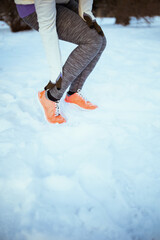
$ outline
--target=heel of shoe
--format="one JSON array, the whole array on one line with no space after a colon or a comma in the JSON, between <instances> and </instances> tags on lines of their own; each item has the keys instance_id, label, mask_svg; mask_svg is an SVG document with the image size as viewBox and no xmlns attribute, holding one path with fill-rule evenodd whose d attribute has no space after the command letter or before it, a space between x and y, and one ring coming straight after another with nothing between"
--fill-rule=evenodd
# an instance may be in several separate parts
<instances>
[{"instance_id":1,"label":"heel of shoe","mask_svg":"<svg viewBox=\"0 0 160 240\"><path fill-rule=\"evenodd\" d=\"M43 95L45 91L41 91L43 92L38 92L38 96L39 100L41 100Z\"/></svg>"}]
</instances>

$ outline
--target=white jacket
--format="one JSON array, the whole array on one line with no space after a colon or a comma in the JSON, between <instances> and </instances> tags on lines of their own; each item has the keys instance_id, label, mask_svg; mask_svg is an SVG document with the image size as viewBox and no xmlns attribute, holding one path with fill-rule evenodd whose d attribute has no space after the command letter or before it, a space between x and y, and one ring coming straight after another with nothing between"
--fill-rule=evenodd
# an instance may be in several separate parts
<instances>
[{"instance_id":1,"label":"white jacket","mask_svg":"<svg viewBox=\"0 0 160 240\"><path fill-rule=\"evenodd\" d=\"M46 54L47 58L49 64L51 77L50 78L54 84L62 72L61 54L60 53L59 42L56 27L56 3L67 3L70 1L68 0L19 0L15 0L16 5L17 4L30 4L34 3L35 5L39 26L39 31L41 35ZM93 0L79 0L79 14L83 19L83 14L84 12L88 14L94 19L94 17L92 13L92 10Z\"/></svg>"}]
</instances>

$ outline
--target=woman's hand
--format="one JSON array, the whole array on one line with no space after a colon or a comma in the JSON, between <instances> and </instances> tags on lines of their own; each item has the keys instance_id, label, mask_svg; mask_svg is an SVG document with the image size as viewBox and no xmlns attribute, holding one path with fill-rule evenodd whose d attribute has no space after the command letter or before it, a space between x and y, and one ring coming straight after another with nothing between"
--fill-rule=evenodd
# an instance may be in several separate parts
<instances>
[{"instance_id":1,"label":"woman's hand","mask_svg":"<svg viewBox=\"0 0 160 240\"><path fill-rule=\"evenodd\" d=\"M83 13L83 17L86 22L91 29L93 29L94 28L98 33L99 34L102 36L104 36L104 34L101 28L97 23L95 19L93 20L92 21L92 17L86 13Z\"/></svg>"},{"instance_id":2,"label":"woman's hand","mask_svg":"<svg viewBox=\"0 0 160 240\"><path fill-rule=\"evenodd\" d=\"M87 23L90 28L95 29L98 33L99 34L102 36L104 36L104 34L101 28L97 23L95 18L93 14L92 15L93 0L79 0L79 4L78 9L80 17Z\"/></svg>"}]
</instances>

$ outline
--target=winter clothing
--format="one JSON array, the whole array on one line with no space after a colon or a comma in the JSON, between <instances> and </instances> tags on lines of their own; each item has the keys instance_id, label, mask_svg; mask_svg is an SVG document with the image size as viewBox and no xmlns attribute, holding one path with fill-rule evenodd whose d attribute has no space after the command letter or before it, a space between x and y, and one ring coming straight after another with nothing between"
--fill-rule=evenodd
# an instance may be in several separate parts
<instances>
[{"instance_id":1,"label":"winter clothing","mask_svg":"<svg viewBox=\"0 0 160 240\"><path fill-rule=\"evenodd\" d=\"M97 33L94 29L90 29L86 23L79 17L78 12L78 4L73 0L71 0L68 4L64 5L57 4L56 6L57 12L56 23L58 35L58 38L65 41L71 42L78 45L70 55L67 60L63 67L62 85L60 91L55 87L50 90L51 95L56 99L60 99L67 88L70 86L70 91L75 92L79 89L81 89L86 79L94 68L100 57L106 45L106 39ZM38 30L38 25L35 12L23 20L30 25L34 29Z\"/></svg>"},{"instance_id":2,"label":"winter clothing","mask_svg":"<svg viewBox=\"0 0 160 240\"><path fill-rule=\"evenodd\" d=\"M34 1L35 5L36 11L38 18L39 27L39 31L41 35L49 65L50 69L51 76L51 80L54 84L56 82L62 72L62 68L61 57L60 53L58 37L56 27L56 3L65 3L65 4L69 2L69 0L36 0ZM94 17L92 13L92 8L93 0L79 0L79 14L83 19L83 14L84 12L90 15L93 20L95 18ZM16 4L24 4L33 3L33 1L29 0L15 0Z\"/></svg>"},{"instance_id":3,"label":"winter clothing","mask_svg":"<svg viewBox=\"0 0 160 240\"><path fill-rule=\"evenodd\" d=\"M96 21L91 11L93 0L79 0L79 4L74 0L67 1L68 3L64 0L60 1L50 0L35 0L35 6L36 12L26 15L23 19L26 23L36 30L40 32L44 45L51 72L51 80L46 87L46 91L39 92L38 96L44 110L47 120L52 123L62 123L66 121L60 114L56 116L58 103L55 101L61 99L61 97L66 90L70 85L69 92L75 93L71 95L67 95L65 99L66 102L73 103L86 109L95 109L97 106L86 100L81 96L79 91L82 87L86 79L94 68L106 46L106 40L102 30ZM59 39L76 44L77 45L70 55L62 68L59 46ZM29 0L15 0L21 3ZM66 4L58 4L63 1Z\"/></svg>"},{"instance_id":4,"label":"winter clothing","mask_svg":"<svg viewBox=\"0 0 160 240\"><path fill-rule=\"evenodd\" d=\"M21 4L25 5L29 4L33 4L36 2L33 0L14 0L16 4ZM70 1L68 0L56 0L56 3L62 4L63 3L67 3Z\"/></svg>"},{"instance_id":5,"label":"winter clothing","mask_svg":"<svg viewBox=\"0 0 160 240\"><path fill-rule=\"evenodd\" d=\"M14 0L16 4L24 4L22 5L34 4L34 0Z\"/></svg>"},{"instance_id":6,"label":"winter clothing","mask_svg":"<svg viewBox=\"0 0 160 240\"><path fill-rule=\"evenodd\" d=\"M16 5L17 9L18 12L20 17L23 18L35 12L35 5L34 4L22 5L18 4Z\"/></svg>"},{"instance_id":7,"label":"winter clothing","mask_svg":"<svg viewBox=\"0 0 160 240\"><path fill-rule=\"evenodd\" d=\"M102 36L104 36L104 34L101 28L97 23L96 20L92 20L92 19L88 14L84 13L83 16L84 19L90 28L93 29L94 28L98 33L99 34Z\"/></svg>"}]
</instances>

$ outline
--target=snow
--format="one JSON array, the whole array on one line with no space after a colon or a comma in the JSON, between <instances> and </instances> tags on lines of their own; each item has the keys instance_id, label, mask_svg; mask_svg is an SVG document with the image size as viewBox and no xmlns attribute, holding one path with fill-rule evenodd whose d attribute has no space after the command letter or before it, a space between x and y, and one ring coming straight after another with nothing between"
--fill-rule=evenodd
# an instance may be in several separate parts
<instances>
[{"instance_id":1,"label":"snow","mask_svg":"<svg viewBox=\"0 0 160 240\"><path fill-rule=\"evenodd\" d=\"M156 16L149 25L142 20L137 21L133 19L130 25L126 27L114 24L115 19L98 19L109 42L96 68L89 77L83 89L83 94L90 100L98 105L98 109L90 112L77 109L64 102L64 95L61 104L61 110L67 119L67 123L60 125L47 124L36 94L48 83L48 68L44 52L39 34L34 31L12 33L4 23L0 21L0 84L0 191L0 240L120 240L160 240L160 103L160 30L160 18ZM76 45L60 41L63 62Z\"/></svg>"}]
</instances>

